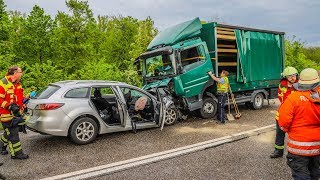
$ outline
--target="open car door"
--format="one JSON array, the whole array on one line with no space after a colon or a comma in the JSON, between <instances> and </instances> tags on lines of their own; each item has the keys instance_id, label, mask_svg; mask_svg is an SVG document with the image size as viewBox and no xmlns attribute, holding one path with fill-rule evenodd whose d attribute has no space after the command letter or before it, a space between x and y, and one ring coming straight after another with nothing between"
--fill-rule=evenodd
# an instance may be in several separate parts
<instances>
[{"instance_id":1,"label":"open car door","mask_svg":"<svg viewBox=\"0 0 320 180\"><path fill-rule=\"evenodd\" d=\"M159 118L159 122L158 120L159 124L158 124L159 126L161 131L162 131L166 118L166 116L167 108L172 104L174 103L168 98L164 95L161 94L158 88L156 89L157 95L157 99L158 99L160 103Z\"/></svg>"}]
</instances>

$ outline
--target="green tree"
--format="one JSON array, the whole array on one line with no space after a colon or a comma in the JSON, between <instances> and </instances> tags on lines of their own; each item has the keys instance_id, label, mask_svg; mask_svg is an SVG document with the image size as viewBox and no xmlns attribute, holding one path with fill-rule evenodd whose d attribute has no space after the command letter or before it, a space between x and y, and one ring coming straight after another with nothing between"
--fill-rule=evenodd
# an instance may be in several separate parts
<instances>
[{"instance_id":1,"label":"green tree","mask_svg":"<svg viewBox=\"0 0 320 180\"><path fill-rule=\"evenodd\" d=\"M90 38L100 38L95 36L96 23L93 17L93 13L89 8L88 2L75 0L71 0L66 2L66 4L72 14L70 15L66 13L59 11L55 19L55 25L53 29L53 35L51 39L52 44L54 48L53 56L53 60L57 65L65 70L68 74L72 74L76 69L80 69L87 62L85 61L96 59L96 53L95 46L91 43Z\"/></svg>"},{"instance_id":2,"label":"green tree","mask_svg":"<svg viewBox=\"0 0 320 180\"><path fill-rule=\"evenodd\" d=\"M41 63L46 61L50 59L51 55L50 40L49 42L52 32L52 27L53 23L51 17L45 14L43 9L36 5L35 5L32 10L30 14L22 25L21 32L17 35L17 39L15 43L16 57L19 61L23 60L24 62L31 63L37 63L35 62Z\"/></svg>"},{"instance_id":3,"label":"green tree","mask_svg":"<svg viewBox=\"0 0 320 180\"><path fill-rule=\"evenodd\" d=\"M305 68L309 68L307 67L313 68L317 68L318 64L315 62L309 59L308 58L304 53L304 44L297 40L295 40L295 36L293 39L285 41L285 54L286 52L285 65L288 66L292 66L296 68L299 72Z\"/></svg>"}]
</instances>

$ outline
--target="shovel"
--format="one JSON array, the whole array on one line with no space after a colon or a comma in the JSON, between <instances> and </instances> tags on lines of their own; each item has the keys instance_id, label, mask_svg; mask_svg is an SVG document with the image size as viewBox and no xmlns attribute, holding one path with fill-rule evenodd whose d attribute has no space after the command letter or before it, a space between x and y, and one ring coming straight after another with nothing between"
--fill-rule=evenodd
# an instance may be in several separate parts
<instances>
[{"instance_id":1,"label":"shovel","mask_svg":"<svg viewBox=\"0 0 320 180\"><path fill-rule=\"evenodd\" d=\"M234 117L231 113L230 100L228 95L228 112L227 117L228 121L232 121L236 119Z\"/></svg>"}]
</instances>

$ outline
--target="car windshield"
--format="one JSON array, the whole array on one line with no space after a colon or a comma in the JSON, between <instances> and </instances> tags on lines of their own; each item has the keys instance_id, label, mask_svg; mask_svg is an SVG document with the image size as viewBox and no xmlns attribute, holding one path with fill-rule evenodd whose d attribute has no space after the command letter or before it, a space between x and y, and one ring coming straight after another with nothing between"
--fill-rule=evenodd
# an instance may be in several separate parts
<instances>
[{"instance_id":1,"label":"car windshield","mask_svg":"<svg viewBox=\"0 0 320 180\"><path fill-rule=\"evenodd\" d=\"M34 98L37 99L46 99L48 98L53 94L61 87L58 86L50 85L38 93L36 97Z\"/></svg>"},{"instance_id":2,"label":"car windshield","mask_svg":"<svg viewBox=\"0 0 320 180\"><path fill-rule=\"evenodd\" d=\"M145 71L146 77L154 77L159 76L170 75L174 74L174 70L172 62L172 55L159 55L157 56L151 57L146 59L145 62Z\"/></svg>"}]
</instances>

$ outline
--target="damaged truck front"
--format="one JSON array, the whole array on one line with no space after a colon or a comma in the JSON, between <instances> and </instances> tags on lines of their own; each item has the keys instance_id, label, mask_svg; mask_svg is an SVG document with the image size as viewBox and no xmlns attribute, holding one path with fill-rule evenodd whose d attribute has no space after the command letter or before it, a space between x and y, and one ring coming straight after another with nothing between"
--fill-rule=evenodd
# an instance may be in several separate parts
<instances>
[{"instance_id":1,"label":"damaged truck front","mask_svg":"<svg viewBox=\"0 0 320 180\"><path fill-rule=\"evenodd\" d=\"M175 112L177 118L182 117L182 114L193 111L198 111L202 118L212 118L217 112L216 83L208 76L207 72L212 71L217 77L223 69L230 72L229 78L230 84L238 103L245 103L254 109L260 109L263 104L263 100L277 97L277 88L281 73L283 69L283 39L284 33L219 24L214 22L208 23L201 23L198 17L196 19L179 24L164 30L157 35L151 42L148 47L146 52L140 55L135 61L139 74L143 77L144 85L143 89L147 90L151 92L158 88L164 93L169 94L176 104L171 110Z\"/></svg>"}]
</instances>

